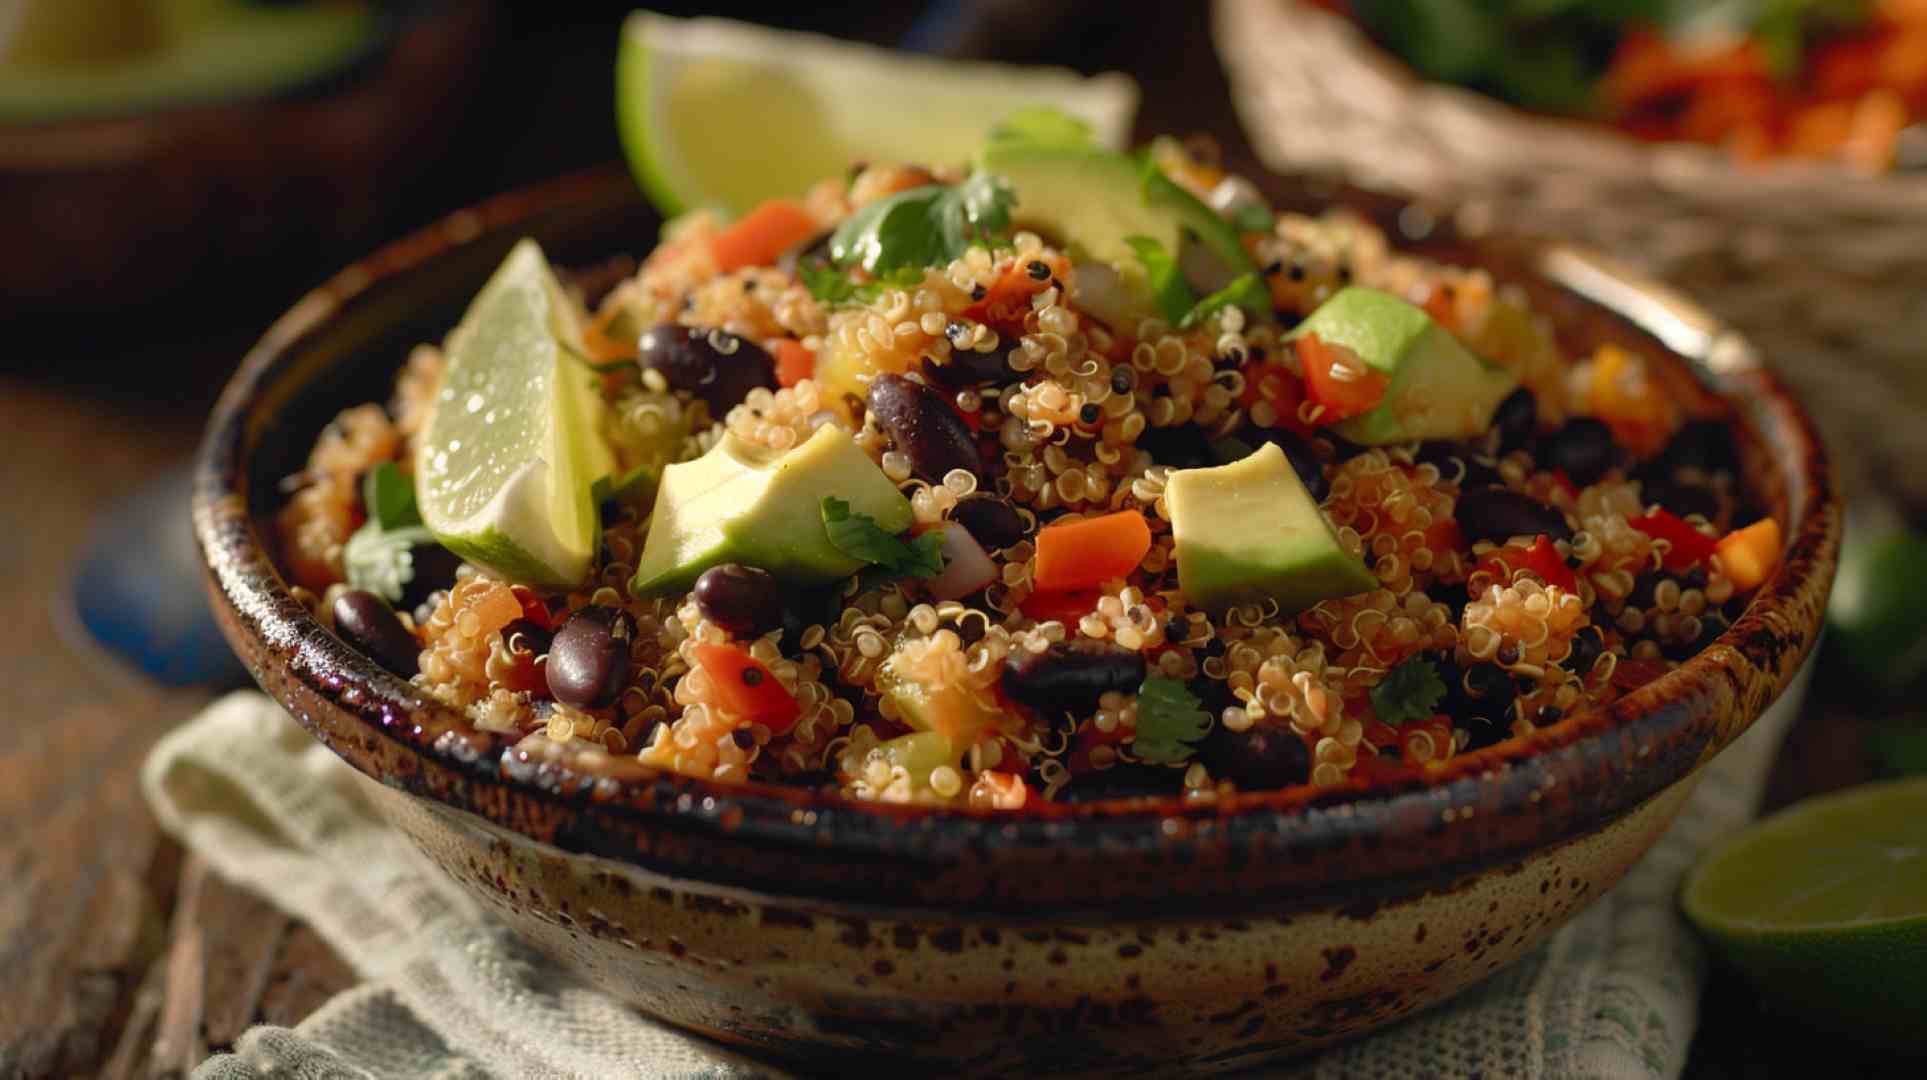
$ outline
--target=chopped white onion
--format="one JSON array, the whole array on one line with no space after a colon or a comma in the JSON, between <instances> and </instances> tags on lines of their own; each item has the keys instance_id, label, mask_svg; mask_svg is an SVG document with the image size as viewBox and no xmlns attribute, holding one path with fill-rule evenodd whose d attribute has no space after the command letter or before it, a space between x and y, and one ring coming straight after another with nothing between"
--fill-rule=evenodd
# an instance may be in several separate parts
<instances>
[{"instance_id":1,"label":"chopped white onion","mask_svg":"<svg viewBox=\"0 0 1927 1080\"><path fill-rule=\"evenodd\" d=\"M945 524L941 552L945 566L941 573L925 582L927 591L938 600L958 600L991 584L997 577L996 566L978 541L962 525L953 522Z\"/></svg>"}]
</instances>

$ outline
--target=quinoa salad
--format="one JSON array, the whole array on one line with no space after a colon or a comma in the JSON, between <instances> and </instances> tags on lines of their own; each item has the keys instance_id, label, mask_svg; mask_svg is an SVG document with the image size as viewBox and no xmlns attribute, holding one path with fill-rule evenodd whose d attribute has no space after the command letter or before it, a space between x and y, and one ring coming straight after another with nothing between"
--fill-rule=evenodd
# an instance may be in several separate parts
<instances>
[{"instance_id":1,"label":"quinoa salad","mask_svg":"<svg viewBox=\"0 0 1927 1080\"><path fill-rule=\"evenodd\" d=\"M1073 121L1044 111L1012 118L969 165L870 162L732 220L701 210L669 222L655 250L610 288L552 271L525 240L443 344L416 347L386 401L346 409L322 432L273 525L295 594L348 644L538 759L572 745L706 781L793 784L866 800L1012 812L1042 802L1164 795L1196 801L1299 785L1352 789L1409 776L1612 701L1677 666L1726 629L1779 559L1780 529L1746 499L1723 405L1682 372L1623 343L1569 355L1523 294L1480 271L1401 253L1361 217L1275 213L1251 182L1222 171L1207 148L1166 139L1130 155L1095 147ZM486 468L463 461L487 439Z\"/></svg>"}]
</instances>

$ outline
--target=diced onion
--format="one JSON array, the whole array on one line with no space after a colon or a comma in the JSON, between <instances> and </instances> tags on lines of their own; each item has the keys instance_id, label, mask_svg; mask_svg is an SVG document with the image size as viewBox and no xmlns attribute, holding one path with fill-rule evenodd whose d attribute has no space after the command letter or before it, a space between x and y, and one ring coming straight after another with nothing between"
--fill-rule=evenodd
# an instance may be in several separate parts
<instances>
[{"instance_id":1,"label":"diced onion","mask_svg":"<svg viewBox=\"0 0 1927 1080\"><path fill-rule=\"evenodd\" d=\"M938 600L958 600L991 584L997 577L996 567L979 542L960 524L948 523L943 526L944 534L941 552L944 562L944 571L924 583L930 594Z\"/></svg>"}]
</instances>

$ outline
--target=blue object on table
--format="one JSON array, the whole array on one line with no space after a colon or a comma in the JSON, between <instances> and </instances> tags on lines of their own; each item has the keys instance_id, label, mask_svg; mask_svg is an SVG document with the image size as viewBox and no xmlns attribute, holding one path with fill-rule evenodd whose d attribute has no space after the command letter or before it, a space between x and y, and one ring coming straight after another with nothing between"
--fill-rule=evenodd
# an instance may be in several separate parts
<instances>
[{"instance_id":1,"label":"blue object on table","mask_svg":"<svg viewBox=\"0 0 1927 1080\"><path fill-rule=\"evenodd\" d=\"M247 675L216 625L204 590L203 572L189 517L192 468L185 464L150 482L99 518L82 550L68 593L79 622L96 643L166 685L222 684L243 681Z\"/></svg>"}]
</instances>

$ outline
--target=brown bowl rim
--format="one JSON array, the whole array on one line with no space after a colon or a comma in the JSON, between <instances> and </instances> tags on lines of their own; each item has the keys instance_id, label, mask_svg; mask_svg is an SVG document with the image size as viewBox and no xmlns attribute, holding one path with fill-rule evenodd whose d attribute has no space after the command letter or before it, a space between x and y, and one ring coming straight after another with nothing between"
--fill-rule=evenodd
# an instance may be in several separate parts
<instances>
[{"instance_id":1,"label":"brown bowl rim","mask_svg":"<svg viewBox=\"0 0 1927 1080\"><path fill-rule=\"evenodd\" d=\"M1637 314L1598 296L1584 297L1652 333L1663 320L1702 335L1703 355L1680 358L1780 444L1768 468L1801 495L1797 520L1787 523L1785 555L1739 620L1683 666L1605 707L1571 716L1530 735L1456 757L1437 773L1402 781L1252 792L1200 805L1172 797L1043 804L1018 814L863 803L768 783L729 785L656 772L624 755L596 772L530 759L342 643L293 598L249 512L246 454L278 362L353 299L476 238L508 230L550 208L603 199L632 182L616 169L576 174L495 197L377 250L313 290L270 327L230 380L211 416L196 466L192 519L216 614L249 669L318 739L374 779L481 815L500 825L565 849L673 869L684 862L659 843L661 834L744 839L761 848L951 865L966 862L1018 871L1043 853L1084 864L1135 851L1168 866L1286 856L1313 863L1322 849L1356 845L1381 853L1386 874L1409 873L1439 860L1395 854L1396 840L1437 835L1459 820L1472 837L1452 850L1456 860L1486 863L1605 823L1694 770L1743 731L1790 679L1817 637L1841 537L1841 513L1829 463L1812 420L1741 339L1687 302L1580 249L1541 243L1542 250L1584 262L1650 310ZM1013 878L997 897L1019 904L1033 892ZM342 730L313 715L318 704L353 720Z\"/></svg>"}]
</instances>

